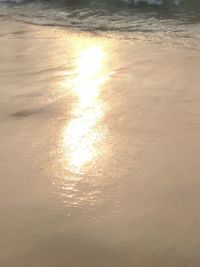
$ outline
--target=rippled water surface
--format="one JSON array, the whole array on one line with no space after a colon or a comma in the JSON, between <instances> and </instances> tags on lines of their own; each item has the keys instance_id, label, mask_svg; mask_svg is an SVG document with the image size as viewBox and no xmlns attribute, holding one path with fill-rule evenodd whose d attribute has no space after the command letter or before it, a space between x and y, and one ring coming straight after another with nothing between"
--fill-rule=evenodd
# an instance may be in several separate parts
<instances>
[{"instance_id":1,"label":"rippled water surface","mask_svg":"<svg viewBox=\"0 0 200 267\"><path fill-rule=\"evenodd\" d=\"M200 40L200 19L199 14L200 6L197 1L178 1L163 1L135 1L136 5L131 5L130 2L110 1L24 1L13 2L11 1L2 2L0 8L0 15L13 18L28 23L42 25L69 27L77 28L82 30L109 35L120 32L120 38L143 38L155 42L168 42L167 41L178 43L185 46L199 46ZM149 4L140 4L146 2Z\"/></svg>"}]
</instances>

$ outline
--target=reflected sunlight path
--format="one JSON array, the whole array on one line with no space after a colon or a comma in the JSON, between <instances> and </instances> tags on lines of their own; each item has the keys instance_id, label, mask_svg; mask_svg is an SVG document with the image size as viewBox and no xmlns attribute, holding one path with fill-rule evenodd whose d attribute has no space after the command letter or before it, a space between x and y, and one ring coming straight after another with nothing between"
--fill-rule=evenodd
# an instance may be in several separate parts
<instances>
[{"instance_id":1,"label":"reflected sunlight path","mask_svg":"<svg viewBox=\"0 0 200 267\"><path fill-rule=\"evenodd\" d=\"M105 84L111 77L112 73L109 68L108 63L108 56L106 52L106 48L102 43L96 42L92 44L83 39L83 42L74 43L73 49L75 61L72 61L75 65L72 72L72 76L68 77L62 81L62 87L73 100L69 103L73 105L70 114L62 130L59 148L60 153L59 162L59 173L54 183L57 188L56 193L58 196L67 207L79 207L85 205L97 205L104 201L101 196L101 186L98 185L104 181L98 181L98 173L101 169L102 164L108 156L109 152L108 135L108 130L107 125L103 121L108 108L103 98L102 92L105 88Z\"/></svg>"},{"instance_id":2,"label":"reflected sunlight path","mask_svg":"<svg viewBox=\"0 0 200 267\"><path fill-rule=\"evenodd\" d=\"M77 101L72 111L72 118L65 128L63 134L63 139L65 163L70 171L74 173L81 173L86 166L92 165L101 153L98 148L98 145L101 141L101 148L106 145L103 142L106 132L106 128L99 125L105 113L105 106L100 97L101 91L101 86L109 79L110 75L108 75L105 66L105 53L102 46L98 45L93 45L85 49L81 50L76 64L76 69L77 75L73 82L73 94L77 97Z\"/></svg>"},{"instance_id":3,"label":"reflected sunlight path","mask_svg":"<svg viewBox=\"0 0 200 267\"><path fill-rule=\"evenodd\" d=\"M88 180L88 175L91 176L96 168L105 156L108 146L106 136L108 135L108 131L106 125L104 125L103 120L106 110L106 106L101 96L101 92L104 84L111 77L112 73L107 70L106 63L106 54L103 45L99 44L94 44L78 49L78 56L75 62L75 78L73 78L70 88L72 94L76 100L71 111L71 119L67 123L62 132L61 145L62 157L61 161L63 170L66 172L62 179L56 182L59 195L66 206L74 207L82 205L86 203L94 204L98 202L97 195L100 193L98 188L96 188L96 182L92 179ZM68 86L68 82L66 82L66 89ZM82 187L84 184L84 191Z\"/></svg>"},{"instance_id":4,"label":"reflected sunlight path","mask_svg":"<svg viewBox=\"0 0 200 267\"><path fill-rule=\"evenodd\" d=\"M104 138L104 130L98 128L98 124L103 117L105 112L103 103L100 98L100 86L109 78L104 73L103 62L105 55L101 46L92 46L80 52L80 56L77 61L77 72L78 74L74 81L73 92L79 98L72 112L73 117L67 126L64 131L64 146L66 149L65 154L71 171L79 173L85 165L91 163L98 156L98 152L95 146L98 143Z\"/></svg>"}]
</instances>

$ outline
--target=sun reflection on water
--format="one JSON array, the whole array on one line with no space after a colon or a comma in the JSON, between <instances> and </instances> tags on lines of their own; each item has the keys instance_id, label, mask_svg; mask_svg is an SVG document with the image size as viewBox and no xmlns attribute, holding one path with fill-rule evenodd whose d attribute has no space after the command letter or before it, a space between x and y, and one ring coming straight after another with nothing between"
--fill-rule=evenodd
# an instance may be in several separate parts
<instances>
[{"instance_id":1,"label":"sun reflection on water","mask_svg":"<svg viewBox=\"0 0 200 267\"><path fill-rule=\"evenodd\" d=\"M109 75L107 73L105 65L105 53L102 46L98 45L92 45L85 49L81 50L81 51L76 63L76 72L77 74L73 81L72 93L76 96L77 100L72 111L72 118L66 126L63 133L64 160L67 169L74 173L82 173L83 169L95 163L100 153L99 148L104 138L106 129L102 127L101 120L103 119L105 112L105 106L100 96L101 94L101 86L109 79Z\"/></svg>"}]
</instances>

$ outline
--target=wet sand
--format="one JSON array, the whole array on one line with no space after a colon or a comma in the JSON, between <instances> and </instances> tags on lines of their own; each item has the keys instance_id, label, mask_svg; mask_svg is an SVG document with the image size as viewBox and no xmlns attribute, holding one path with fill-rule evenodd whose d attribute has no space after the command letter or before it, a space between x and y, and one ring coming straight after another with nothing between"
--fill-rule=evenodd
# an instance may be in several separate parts
<instances>
[{"instance_id":1,"label":"wet sand","mask_svg":"<svg viewBox=\"0 0 200 267\"><path fill-rule=\"evenodd\" d=\"M200 77L199 73L200 55L198 50L178 48L163 44L151 44L144 41L122 40L124 38L108 38L94 34L53 27L40 27L1 19L0 24L0 206L1 213L0 228L0 267L113 267L179 267L200 267L200 223L199 203L200 187L200 140Z\"/></svg>"}]
</instances>

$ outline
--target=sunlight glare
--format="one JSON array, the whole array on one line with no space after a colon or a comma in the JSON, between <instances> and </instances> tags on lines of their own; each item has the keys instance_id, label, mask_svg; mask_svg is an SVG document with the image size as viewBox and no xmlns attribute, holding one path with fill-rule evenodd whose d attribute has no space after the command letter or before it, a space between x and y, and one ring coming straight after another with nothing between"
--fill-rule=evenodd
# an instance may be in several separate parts
<instances>
[{"instance_id":1,"label":"sunlight glare","mask_svg":"<svg viewBox=\"0 0 200 267\"><path fill-rule=\"evenodd\" d=\"M109 77L106 73L105 62L104 63L105 55L103 48L99 45L94 45L81 51L77 61L76 71L77 75L73 82L73 94L77 97L77 101L72 111L72 118L64 130L64 138L65 157L68 167L72 172L81 172L83 167L88 164L95 161L98 155L98 150L97 146L103 139L106 130L99 126L105 112L104 104L100 97L101 93L101 87Z\"/></svg>"}]
</instances>

